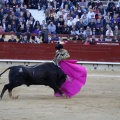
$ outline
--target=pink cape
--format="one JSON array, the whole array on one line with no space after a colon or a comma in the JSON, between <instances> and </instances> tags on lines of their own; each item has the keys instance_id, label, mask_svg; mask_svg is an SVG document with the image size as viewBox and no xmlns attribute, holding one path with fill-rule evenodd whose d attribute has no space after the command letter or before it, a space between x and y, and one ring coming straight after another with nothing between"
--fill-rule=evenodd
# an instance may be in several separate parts
<instances>
[{"instance_id":1,"label":"pink cape","mask_svg":"<svg viewBox=\"0 0 120 120\"><path fill-rule=\"evenodd\" d=\"M64 73L68 75L68 77L65 82L65 84L64 82L61 88L60 88L63 93L68 97L72 97L78 93L81 89L83 85L85 85L86 82L87 72L85 68L85 67L82 66L77 64L77 60L61 60L63 61L59 61L59 63L58 63L60 67L64 72ZM55 94L56 97L58 94Z\"/></svg>"}]
</instances>

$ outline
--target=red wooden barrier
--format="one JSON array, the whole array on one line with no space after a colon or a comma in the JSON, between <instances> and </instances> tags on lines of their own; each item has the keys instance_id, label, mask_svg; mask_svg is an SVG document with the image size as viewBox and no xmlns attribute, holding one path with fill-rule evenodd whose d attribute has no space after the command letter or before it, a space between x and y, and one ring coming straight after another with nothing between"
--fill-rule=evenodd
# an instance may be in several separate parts
<instances>
[{"instance_id":1,"label":"red wooden barrier","mask_svg":"<svg viewBox=\"0 0 120 120\"><path fill-rule=\"evenodd\" d=\"M55 43L45 44L29 44L13 43L3 42L5 43L0 43L0 59L11 59L16 60L14 59L25 60L52 60L55 54ZM76 43L71 42L64 45L64 46L69 52L71 56L70 60L71 59L76 59L82 61L90 61L107 62L120 62L120 45L87 45L82 45L81 42L78 42Z\"/></svg>"}]
</instances>

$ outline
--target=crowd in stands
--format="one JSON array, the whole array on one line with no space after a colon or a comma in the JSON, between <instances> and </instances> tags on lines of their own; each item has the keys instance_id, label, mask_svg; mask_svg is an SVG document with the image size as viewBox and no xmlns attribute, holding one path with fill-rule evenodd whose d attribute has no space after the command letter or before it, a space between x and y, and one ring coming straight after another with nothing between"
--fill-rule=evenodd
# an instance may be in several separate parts
<instances>
[{"instance_id":1,"label":"crowd in stands","mask_svg":"<svg viewBox=\"0 0 120 120\"><path fill-rule=\"evenodd\" d=\"M19 42L24 43L25 41L20 39L28 39L29 42L29 33L33 33L37 34L37 37L32 37L32 41L35 41L32 43L41 43L40 38L42 35L42 41L46 43L50 41L51 40L59 41L61 39L56 35L59 34L64 34L73 35L75 36L71 39L74 40L84 40L85 44L90 43L92 43L96 41L103 42L105 41L120 42L120 2L116 5L113 0L110 0L106 9L103 4L100 0L95 1L91 0L88 2L85 0L50 0L52 1L44 0L30 0L30 7L37 5L38 10L39 10L43 9L45 14L45 20L41 23L37 20L35 20L31 13L27 10L27 5L21 0L10 0L13 2L6 2L5 6L1 7L0 10L0 32L12 32L16 33L19 39ZM48 38L48 34L52 34L52 38ZM23 36L22 33L26 33ZM91 40L90 38L91 35ZM98 36L100 37L95 37Z\"/></svg>"}]
</instances>

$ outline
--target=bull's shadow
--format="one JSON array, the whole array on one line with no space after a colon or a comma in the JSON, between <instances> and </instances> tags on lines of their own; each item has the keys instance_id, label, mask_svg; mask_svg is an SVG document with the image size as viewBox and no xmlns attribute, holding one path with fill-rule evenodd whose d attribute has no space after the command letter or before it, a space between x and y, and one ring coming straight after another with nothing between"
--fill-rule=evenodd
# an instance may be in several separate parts
<instances>
[{"instance_id":1,"label":"bull's shadow","mask_svg":"<svg viewBox=\"0 0 120 120\"><path fill-rule=\"evenodd\" d=\"M3 72L0 74L0 76L8 70L10 70L9 73L9 83L4 85L3 89L0 96L2 100L2 98L6 90L8 90L9 95L12 99L13 95L12 97L12 92L13 88L23 85L27 85L29 87L31 85L43 85L48 86L53 89L55 93L57 92L61 95L63 94L61 90L59 89L65 81L66 79L66 74L64 74L64 72L57 66L53 63L42 63L37 65L31 66L23 66L21 65L17 66L13 66L8 68Z\"/></svg>"}]
</instances>

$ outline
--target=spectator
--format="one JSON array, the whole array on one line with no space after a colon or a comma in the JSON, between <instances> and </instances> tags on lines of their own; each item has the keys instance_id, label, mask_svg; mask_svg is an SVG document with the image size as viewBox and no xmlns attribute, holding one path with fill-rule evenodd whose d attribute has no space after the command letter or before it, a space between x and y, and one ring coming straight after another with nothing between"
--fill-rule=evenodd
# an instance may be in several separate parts
<instances>
[{"instance_id":1,"label":"spectator","mask_svg":"<svg viewBox=\"0 0 120 120\"><path fill-rule=\"evenodd\" d=\"M95 26L92 30L92 35L95 35L93 36L98 35L98 31L97 33Z\"/></svg>"},{"instance_id":2,"label":"spectator","mask_svg":"<svg viewBox=\"0 0 120 120\"><path fill-rule=\"evenodd\" d=\"M88 24L88 25L91 29L92 31L95 26L96 28L96 25L94 19L92 18Z\"/></svg>"},{"instance_id":3,"label":"spectator","mask_svg":"<svg viewBox=\"0 0 120 120\"><path fill-rule=\"evenodd\" d=\"M63 9L61 7L57 13L57 16L58 18L63 15L63 10L62 12Z\"/></svg>"},{"instance_id":4,"label":"spectator","mask_svg":"<svg viewBox=\"0 0 120 120\"><path fill-rule=\"evenodd\" d=\"M65 21L64 24L62 28L63 28L62 33L63 34L70 34L70 29Z\"/></svg>"},{"instance_id":5,"label":"spectator","mask_svg":"<svg viewBox=\"0 0 120 120\"><path fill-rule=\"evenodd\" d=\"M79 30L75 30L77 29L73 26L72 30L70 31L71 35L79 35Z\"/></svg>"},{"instance_id":6,"label":"spectator","mask_svg":"<svg viewBox=\"0 0 120 120\"><path fill-rule=\"evenodd\" d=\"M106 42L112 42L112 40L111 36L108 35L105 39Z\"/></svg>"},{"instance_id":7,"label":"spectator","mask_svg":"<svg viewBox=\"0 0 120 120\"><path fill-rule=\"evenodd\" d=\"M100 1L102 0L97 0L96 5L98 8L101 4L102 5L104 4Z\"/></svg>"},{"instance_id":8,"label":"spectator","mask_svg":"<svg viewBox=\"0 0 120 120\"><path fill-rule=\"evenodd\" d=\"M91 42L89 37L88 36L84 42L83 40L83 45L90 45Z\"/></svg>"},{"instance_id":9,"label":"spectator","mask_svg":"<svg viewBox=\"0 0 120 120\"><path fill-rule=\"evenodd\" d=\"M86 30L83 31L83 33L84 37L88 37L88 36L92 35L92 31L88 25L86 29Z\"/></svg>"},{"instance_id":10,"label":"spectator","mask_svg":"<svg viewBox=\"0 0 120 120\"><path fill-rule=\"evenodd\" d=\"M43 44L44 43L48 43L49 42L48 37L48 29L45 27L44 26L41 33L42 39Z\"/></svg>"},{"instance_id":11,"label":"spectator","mask_svg":"<svg viewBox=\"0 0 120 120\"><path fill-rule=\"evenodd\" d=\"M0 33L3 32L4 32L4 27L3 29L2 25L0 25Z\"/></svg>"},{"instance_id":12,"label":"spectator","mask_svg":"<svg viewBox=\"0 0 120 120\"><path fill-rule=\"evenodd\" d=\"M101 20L102 19L97 19L96 24L96 28L98 32L102 26L103 27Z\"/></svg>"},{"instance_id":13,"label":"spectator","mask_svg":"<svg viewBox=\"0 0 120 120\"><path fill-rule=\"evenodd\" d=\"M99 31L98 30L98 35L102 34L105 35L106 35L106 32L104 28L105 27L101 27Z\"/></svg>"},{"instance_id":14,"label":"spectator","mask_svg":"<svg viewBox=\"0 0 120 120\"><path fill-rule=\"evenodd\" d=\"M48 30L49 34L57 33L56 32L56 26L52 23L54 22L50 22L50 24L48 26Z\"/></svg>"},{"instance_id":15,"label":"spectator","mask_svg":"<svg viewBox=\"0 0 120 120\"><path fill-rule=\"evenodd\" d=\"M35 28L33 33L38 34L40 31L41 33L40 26L36 26L36 28Z\"/></svg>"},{"instance_id":16,"label":"spectator","mask_svg":"<svg viewBox=\"0 0 120 120\"><path fill-rule=\"evenodd\" d=\"M23 43L30 43L28 36L25 34L23 38Z\"/></svg>"},{"instance_id":17,"label":"spectator","mask_svg":"<svg viewBox=\"0 0 120 120\"><path fill-rule=\"evenodd\" d=\"M88 13L87 16L89 19L94 18L95 18L95 13L94 13L92 8L90 8Z\"/></svg>"},{"instance_id":18,"label":"spectator","mask_svg":"<svg viewBox=\"0 0 120 120\"><path fill-rule=\"evenodd\" d=\"M16 39L15 39L13 34L12 33L10 40L9 38L8 42L17 42Z\"/></svg>"},{"instance_id":19,"label":"spectator","mask_svg":"<svg viewBox=\"0 0 120 120\"><path fill-rule=\"evenodd\" d=\"M78 22L77 20L75 27L76 25L76 29L79 29L84 27L83 24L82 18L80 18Z\"/></svg>"},{"instance_id":20,"label":"spectator","mask_svg":"<svg viewBox=\"0 0 120 120\"><path fill-rule=\"evenodd\" d=\"M86 0L81 0L81 2L79 2L79 6L81 7L83 11L86 10L87 6L86 2L84 1Z\"/></svg>"},{"instance_id":21,"label":"spectator","mask_svg":"<svg viewBox=\"0 0 120 120\"><path fill-rule=\"evenodd\" d=\"M105 16L106 12L103 6L104 5L100 5L100 7L98 9L98 13L99 13L104 16Z\"/></svg>"},{"instance_id":22,"label":"spectator","mask_svg":"<svg viewBox=\"0 0 120 120\"><path fill-rule=\"evenodd\" d=\"M90 0L90 2L88 2L88 8L91 7L92 7L92 8L96 6L96 2L95 4L94 0Z\"/></svg>"},{"instance_id":23,"label":"spectator","mask_svg":"<svg viewBox=\"0 0 120 120\"><path fill-rule=\"evenodd\" d=\"M77 40L81 40L82 42L82 37L81 39L78 35L74 35L76 36L72 38L72 40L77 41Z\"/></svg>"},{"instance_id":24,"label":"spectator","mask_svg":"<svg viewBox=\"0 0 120 120\"><path fill-rule=\"evenodd\" d=\"M52 38L50 39L53 41L54 41L58 42L59 40L59 36L58 38L56 34L53 34Z\"/></svg>"},{"instance_id":25,"label":"spectator","mask_svg":"<svg viewBox=\"0 0 120 120\"><path fill-rule=\"evenodd\" d=\"M43 20L41 25L41 29L42 31L43 27L47 28L48 27L46 23L45 24L45 20Z\"/></svg>"},{"instance_id":26,"label":"spectator","mask_svg":"<svg viewBox=\"0 0 120 120\"><path fill-rule=\"evenodd\" d=\"M63 32L63 28L60 24L59 22L56 27L56 31L58 34L62 34Z\"/></svg>"},{"instance_id":27,"label":"spectator","mask_svg":"<svg viewBox=\"0 0 120 120\"><path fill-rule=\"evenodd\" d=\"M18 41L18 43L24 43L24 37L21 33Z\"/></svg>"},{"instance_id":28,"label":"spectator","mask_svg":"<svg viewBox=\"0 0 120 120\"><path fill-rule=\"evenodd\" d=\"M114 36L115 36L119 37L120 35L120 29L119 31L118 26L115 26L115 30L113 32Z\"/></svg>"},{"instance_id":29,"label":"spectator","mask_svg":"<svg viewBox=\"0 0 120 120\"><path fill-rule=\"evenodd\" d=\"M73 24L73 17L70 17L70 20L67 20L67 24L70 28Z\"/></svg>"},{"instance_id":30,"label":"spectator","mask_svg":"<svg viewBox=\"0 0 120 120\"><path fill-rule=\"evenodd\" d=\"M117 36L114 36L112 40L112 42L120 42L120 41L119 41Z\"/></svg>"},{"instance_id":31,"label":"spectator","mask_svg":"<svg viewBox=\"0 0 120 120\"><path fill-rule=\"evenodd\" d=\"M98 38L98 42L105 42L105 39L103 34L101 34L99 40Z\"/></svg>"},{"instance_id":32,"label":"spectator","mask_svg":"<svg viewBox=\"0 0 120 120\"><path fill-rule=\"evenodd\" d=\"M8 24L7 29L6 27L6 32L14 32L13 27L12 29L11 24Z\"/></svg>"},{"instance_id":33,"label":"spectator","mask_svg":"<svg viewBox=\"0 0 120 120\"><path fill-rule=\"evenodd\" d=\"M0 42L4 42L5 40L5 34L2 34L2 37L0 38Z\"/></svg>"},{"instance_id":34,"label":"spectator","mask_svg":"<svg viewBox=\"0 0 120 120\"><path fill-rule=\"evenodd\" d=\"M2 20L2 25L4 29L4 31L5 31L7 27L5 19Z\"/></svg>"},{"instance_id":35,"label":"spectator","mask_svg":"<svg viewBox=\"0 0 120 120\"><path fill-rule=\"evenodd\" d=\"M106 36L113 36L113 32L110 26L106 32Z\"/></svg>"}]
</instances>

